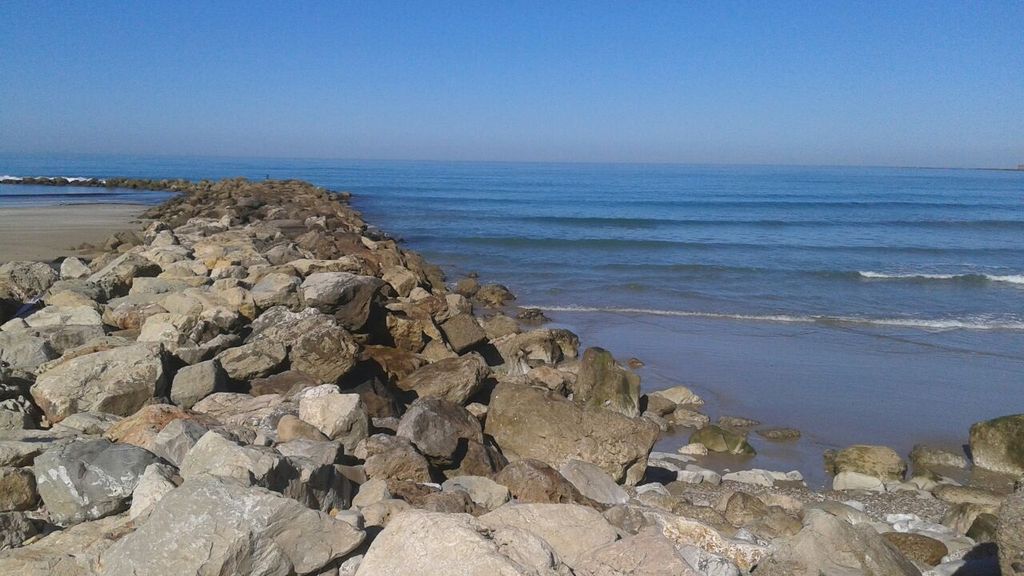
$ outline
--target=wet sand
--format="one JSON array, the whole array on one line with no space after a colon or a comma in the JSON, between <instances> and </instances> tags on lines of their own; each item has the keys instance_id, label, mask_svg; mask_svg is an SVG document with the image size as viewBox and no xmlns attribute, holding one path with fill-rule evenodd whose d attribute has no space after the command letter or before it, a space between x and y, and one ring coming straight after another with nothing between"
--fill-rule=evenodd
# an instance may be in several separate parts
<instances>
[{"instance_id":1,"label":"wet sand","mask_svg":"<svg viewBox=\"0 0 1024 576\"><path fill-rule=\"evenodd\" d=\"M148 206L133 204L92 204L88 205L70 205L23 207L0 207L0 263L15 260L51 260L58 257L79 254L77 247L83 243L99 244L116 231L137 228L137 218Z\"/></svg>"}]
</instances>

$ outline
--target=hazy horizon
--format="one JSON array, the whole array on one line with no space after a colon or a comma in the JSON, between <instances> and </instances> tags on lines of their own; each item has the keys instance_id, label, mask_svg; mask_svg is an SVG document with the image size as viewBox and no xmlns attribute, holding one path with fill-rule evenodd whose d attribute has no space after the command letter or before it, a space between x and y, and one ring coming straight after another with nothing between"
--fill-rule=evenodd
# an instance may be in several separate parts
<instances>
[{"instance_id":1,"label":"hazy horizon","mask_svg":"<svg viewBox=\"0 0 1024 576\"><path fill-rule=\"evenodd\" d=\"M104 154L341 160L1012 168L1024 162L1024 52L1018 25L1024 18L1024 3L915 2L889 6L781 4L683 5L672 3L518 3L514 5L466 3L312 3L297 5L230 3L206 6L104 2L76 5L46 2L7 2L0 6L0 17L11 24L0 38L0 152L12 154Z\"/></svg>"}]
</instances>

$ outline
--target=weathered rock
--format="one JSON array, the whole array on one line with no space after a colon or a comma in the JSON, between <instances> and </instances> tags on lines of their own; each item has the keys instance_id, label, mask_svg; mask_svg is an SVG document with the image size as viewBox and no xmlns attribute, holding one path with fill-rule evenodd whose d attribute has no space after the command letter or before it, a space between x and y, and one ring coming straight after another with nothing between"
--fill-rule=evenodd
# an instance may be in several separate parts
<instances>
[{"instance_id":1,"label":"weathered rock","mask_svg":"<svg viewBox=\"0 0 1024 576\"><path fill-rule=\"evenodd\" d=\"M910 461L919 469L930 469L935 467L942 468L957 468L961 469L967 467L967 460L963 455L917 443L913 448L909 456Z\"/></svg>"},{"instance_id":2,"label":"weathered rock","mask_svg":"<svg viewBox=\"0 0 1024 576\"><path fill-rule=\"evenodd\" d=\"M770 558L758 566L757 571L760 576L818 576L823 573L828 574L854 573L869 576L919 576L920 572L914 565L868 525L853 526L825 511L812 509L805 513L804 528L796 535L777 548Z\"/></svg>"},{"instance_id":3,"label":"weathered rock","mask_svg":"<svg viewBox=\"0 0 1024 576\"><path fill-rule=\"evenodd\" d=\"M62 526L99 518L126 510L128 506L128 501L146 467L158 461L157 457L143 449L128 444L114 444L104 439L92 440L78 440L51 448L36 458L33 467L39 494L53 522Z\"/></svg>"},{"instance_id":4,"label":"weathered rock","mask_svg":"<svg viewBox=\"0 0 1024 576\"><path fill-rule=\"evenodd\" d=\"M150 464L145 470L141 476L132 494L132 501L129 510L129 517L135 519L149 512L152 507L161 499L177 487L174 480L175 474L174 468L164 464Z\"/></svg>"},{"instance_id":5,"label":"weathered rock","mask_svg":"<svg viewBox=\"0 0 1024 576\"><path fill-rule=\"evenodd\" d=\"M0 512L20 511L33 509L38 498L35 478L30 468L0 467Z\"/></svg>"},{"instance_id":6,"label":"weathered rock","mask_svg":"<svg viewBox=\"0 0 1024 576\"><path fill-rule=\"evenodd\" d=\"M710 451L741 455L752 455L756 452L747 441L745 435L716 425L709 425L695 431L689 438L689 443L701 443Z\"/></svg>"},{"instance_id":7,"label":"weathered rock","mask_svg":"<svg viewBox=\"0 0 1024 576\"><path fill-rule=\"evenodd\" d=\"M544 539L567 565L574 567L583 560L589 551L609 544L618 539L618 533L604 518L599 512L591 508L574 504L545 504L539 503L523 504L509 503L478 518L480 522L494 530L513 528L530 532Z\"/></svg>"},{"instance_id":8,"label":"weathered rock","mask_svg":"<svg viewBox=\"0 0 1024 576\"><path fill-rule=\"evenodd\" d=\"M484 574L498 576L567 576L572 573L561 561L551 547L540 538L527 531L503 528L494 531L468 514L446 514L411 510L396 516L373 542L356 572L357 576L427 576L439 574ZM445 534L445 539L438 538L436 534Z\"/></svg>"},{"instance_id":9,"label":"weathered rock","mask_svg":"<svg viewBox=\"0 0 1024 576\"><path fill-rule=\"evenodd\" d=\"M704 404L703 400L689 388L684 386L677 386L656 391L650 395L660 397L670 402L675 405L680 405L699 406Z\"/></svg>"},{"instance_id":10,"label":"weathered rock","mask_svg":"<svg viewBox=\"0 0 1024 576\"><path fill-rule=\"evenodd\" d=\"M277 425L277 438L278 442L285 443L300 439L316 441L324 441L329 439L313 425L303 421L298 417L289 414L282 416Z\"/></svg>"},{"instance_id":11,"label":"weathered rock","mask_svg":"<svg viewBox=\"0 0 1024 576\"><path fill-rule=\"evenodd\" d=\"M179 419L170 422L158 433L153 442L152 452L175 466L179 467L188 452L209 429L192 419Z\"/></svg>"},{"instance_id":12,"label":"weathered rock","mask_svg":"<svg viewBox=\"0 0 1024 576\"><path fill-rule=\"evenodd\" d=\"M155 453L155 441L160 431L174 420L191 418L200 416L191 414L179 407L165 404L151 404L144 407L134 414L119 421L105 431L104 435L108 440L134 445Z\"/></svg>"},{"instance_id":13,"label":"weathered rock","mask_svg":"<svg viewBox=\"0 0 1024 576\"><path fill-rule=\"evenodd\" d=\"M870 475L852 471L845 471L837 474L833 477L832 489L837 491L850 490L862 490L878 492L885 492L886 488L884 482L880 479Z\"/></svg>"},{"instance_id":14,"label":"weathered rock","mask_svg":"<svg viewBox=\"0 0 1024 576\"><path fill-rule=\"evenodd\" d=\"M578 460L568 460L559 469L560 474L567 480L584 496L600 504L609 505L623 504L629 502L629 495L601 468L593 464Z\"/></svg>"},{"instance_id":15,"label":"weathered rock","mask_svg":"<svg viewBox=\"0 0 1024 576\"><path fill-rule=\"evenodd\" d=\"M25 370L33 370L40 365L56 357L56 354L46 339L26 333L18 333L0 332L0 365L4 365Z\"/></svg>"},{"instance_id":16,"label":"weathered rock","mask_svg":"<svg viewBox=\"0 0 1024 576\"><path fill-rule=\"evenodd\" d=\"M467 442L472 441L483 443L483 438L480 424L467 410L460 405L438 397L424 397L416 400L408 409L401 419L397 431L397 435L407 438L415 445L418 451L440 466L450 466L458 463L457 451L466 449Z\"/></svg>"},{"instance_id":17,"label":"weathered rock","mask_svg":"<svg viewBox=\"0 0 1024 576\"><path fill-rule=\"evenodd\" d=\"M920 534L895 532L888 532L881 534L885 539L905 556L911 560L927 566L935 566L941 562L943 557L948 554L948 549L941 541Z\"/></svg>"},{"instance_id":18,"label":"weathered rock","mask_svg":"<svg viewBox=\"0 0 1024 576\"><path fill-rule=\"evenodd\" d=\"M603 407L632 418L639 416L639 401L640 379L637 375L624 369L616 363L614 357L606 350L597 347L587 349L582 356L579 373L574 386L574 398L591 406Z\"/></svg>"},{"instance_id":19,"label":"weathered rock","mask_svg":"<svg viewBox=\"0 0 1024 576\"><path fill-rule=\"evenodd\" d=\"M289 398L294 396L306 388L318 386L318 381L298 371L289 370L263 378L251 380L250 395L255 396L274 394Z\"/></svg>"},{"instance_id":20,"label":"weathered rock","mask_svg":"<svg viewBox=\"0 0 1024 576\"><path fill-rule=\"evenodd\" d=\"M392 286L400 297L408 297L414 288L418 286L419 280L415 273L402 266L391 266L383 270L381 274L382 279Z\"/></svg>"},{"instance_id":21,"label":"weathered rock","mask_svg":"<svg viewBox=\"0 0 1024 576\"><path fill-rule=\"evenodd\" d=\"M490 371L482 357L474 352L462 357L441 360L424 366L398 382L398 386L401 390L413 392L419 397L440 397L457 404L464 405L468 399L480 389L484 378L488 376Z\"/></svg>"},{"instance_id":22,"label":"weathered rock","mask_svg":"<svg viewBox=\"0 0 1024 576\"><path fill-rule=\"evenodd\" d=\"M0 286L5 285L15 298L20 301L26 301L33 297L41 294L49 288L57 279L57 274L49 264L41 262L13 261L0 265Z\"/></svg>"},{"instance_id":23,"label":"weathered rock","mask_svg":"<svg viewBox=\"0 0 1024 576\"><path fill-rule=\"evenodd\" d=\"M161 271L161 266L141 256L131 253L126 253L114 259L101 269L87 278L89 282L99 286L108 299L117 296L123 296L129 292L134 278L157 276Z\"/></svg>"},{"instance_id":24,"label":"weathered rock","mask_svg":"<svg viewBox=\"0 0 1024 576\"><path fill-rule=\"evenodd\" d=\"M486 341L488 336L472 314L460 313L450 318L441 324L440 328L450 346L455 352L460 354Z\"/></svg>"},{"instance_id":25,"label":"weathered rock","mask_svg":"<svg viewBox=\"0 0 1024 576\"><path fill-rule=\"evenodd\" d=\"M246 394L219 392L210 395L194 405L191 411L210 416L222 424L227 425L243 426L255 430L275 430L279 419L283 414L297 412L297 405L287 402L279 395L271 394L254 397Z\"/></svg>"},{"instance_id":26,"label":"weathered rock","mask_svg":"<svg viewBox=\"0 0 1024 576\"><path fill-rule=\"evenodd\" d=\"M705 415L679 404L666 418L672 426L699 429L706 427L710 422L710 418Z\"/></svg>"},{"instance_id":27,"label":"weathered rock","mask_svg":"<svg viewBox=\"0 0 1024 576\"><path fill-rule=\"evenodd\" d=\"M251 288L250 293L256 306L261 309L265 309L275 306L295 307L299 301L299 297L297 293L301 280L293 276L278 272L274 272L264 276Z\"/></svg>"},{"instance_id":28,"label":"weathered rock","mask_svg":"<svg viewBox=\"0 0 1024 576\"><path fill-rule=\"evenodd\" d=\"M508 302L515 300L515 297L508 288L499 284L488 284L480 287L475 294L476 299L488 306L496 308L503 306Z\"/></svg>"},{"instance_id":29,"label":"weathered rock","mask_svg":"<svg viewBox=\"0 0 1024 576\"><path fill-rule=\"evenodd\" d=\"M278 453L268 448L253 446L242 446L213 431L205 433L185 456L180 467L180 474L186 481L206 474L234 479L238 481L278 491L283 490L299 476L294 466Z\"/></svg>"},{"instance_id":30,"label":"weathered rock","mask_svg":"<svg viewBox=\"0 0 1024 576\"><path fill-rule=\"evenodd\" d=\"M970 429L970 446L972 460L976 466L999 472L1020 476L1024 474L1024 413L1002 417L987 421L975 423Z\"/></svg>"},{"instance_id":31,"label":"weathered rock","mask_svg":"<svg viewBox=\"0 0 1024 576\"><path fill-rule=\"evenodd\" d=\"M678 548L693 546L712 554L726 558L741 569L748 570L762 561L769 554L769 548L742 540L727 538L712 526L700 521L659 511L647 510L646 515L648 520L654 524L663 536L674 542Z\"/></svg>"},{"instance_id":32,"label":"weathered rock","mask_svg":"<svg viewBox=\"0 0 1024 576\"><path fill-rule=\"evenodd\" d=\"M218 360L212 359L182 368L174 375L170 392L170 399L177 405L187 409L214 392L226 391L227 377Z\"/></svg>"},{"instance_id":33,"label":"weathered rock","mask_svg":"<svg viewBox=\"0 0 1024 576\"><path fill-rule=\"evenodd\" d=\"M560 396L534 388L505 383L498 385L493 393L484 432L492 436L510 462L522 458L534 458L557 468L573 458L597 465L610 474L615 481L634 485L641 479L646 468L647 456L659 434L657 426L642 418L633 419L600 407L583 407Z\"/></svg>"},{"instance_id":34,"label":"weathered rock","mask_svg":"<svg viewBox=\"0 0 1024 576\"><path fill-rule=\"evenodd\" d=\"M230 348L217 355L216 358L230 379L237 382L247 382L253 379L269 375L279 368L287 358L288 350L283 344L269 340L259 340L234 348Z\"/></svg>"},{"instance_id":35,"label":"weathered rock","mask_svg":"<svg viewBox=\"0 0 1024 576\"><path fill-rule=\"evenodd\" d=\"M341 394L336 386L328 384L307 389L301 393L299 400L299 417L304 421L314 426L328 438L341 441L347 452L351 452L359 442L368 436L369 423L365 408L359 394Z\"/></svg>"},{"instance_id":36,"label":"weathered rock","mask_svg":"<svg viewBox=\"0 0 1024 576\"><path fill-rule=\"evenodd\" d=\"M67 257L61 262L60 271L60 278L65 280L70 279L77 279L84 278L90 275L91 271L83 261L76 257Z\"/></svg>"},{"instance_id":37,"label":"weathered rock","mask_svg":"<svg viewBox=\"0 0 1024 576\"><path fill-rule=\"evenodd\" d=\"M578 337L567 330L559 329L540 329L524 333L510 335L496 339L493 343L504 361L506 373L513 376L523 374L534 368L544 365L554 365L566 359L577 358L579 342Z\"/></svg>"},{"instance_id":38,"label":"weathered rock","mask_svg":"<svg viewBox=\"0 0 1024 576\"><path fill-rule=\"evenodd\" d=\"M130 529L127 514L83 523L51 533L30 544L0 553L0 573L27 576L92 576L96 574L95 562L100 552L110 546ZM32 529L22 524L24 517L15 519L26 537ZM18 534L7 534L17 540ZM6 532L0 527L0 533Z\"/></svg>"},{"instance_id":39,"label":"weathered rock","mask_svg":"<svg viewBox=\"0 0 1024 576\"><path fill-rule=\"evenodd\" d=\"M566 479L555 469L540 461L529 459L522 459L509 464L494 476L495 482L507 487L512 497L522 503L570 503L591 504L590 500L584 496Z\"/></svg>"},{"instance_id":40,"label":"weathered rock","mask_svg":"<svg viewBox=\"0 0 1024 576\"><path fill-rule=\"evenodd\" d=\"M768 440L779 442L796 441L802 436L799 430L792 428L785 428L777 427L775 428L768 428L756 430L756 433L760 436Z\"/></svg>"},{"instance_id":41,"label":"weathered rock","mask_svg":"<svg viewBox=\"0 0 1024 576\"><path fill-rule=\"evenodd\" d=\"M459 476L446 480L442 485L442 491L463 491L469 495L473 502L487 510L494 510L509 500L510 492L507 487L488 478L480 476Z\"/></svg>"},{"instance_id":42,"label":"weathered rock","mask_svg":"<svg viewBox=\"0 0 1024 576\"><path fill-rule=\"evenodd\" d=\"M902 481L907 468L906 464L894 450L885 446L854 445L839 451L832 462L831 467L831 473L836 474L843 472L855 472L877 478L885 482L896 481Z\"/></svg>"},{"instance_id":43,"label":"weathered rock","mask_svg":"<svg viewBox=\"0 0 1024 576\"><path fill-rule=\"evenodd\" d=\"M31 389L31 394L51 423L59 422L73 413L93 410L125 416L134 413L153 397L166 395L167 382L163 365L161 348L140 344L85 355L64 362L40 374Z\"/></svg>"},{"instance_id":44,"label":"weathered rock","mask_svg":"<svg viewBox=\"0 0 1024 576\"><path fill-rule=\"evenodd\" d=\"M358 346L349 332L332 324L321 324L305 332L292 342L288 355L292 369L301 372L326 384L334 384L350 371L356 365Z\"/></svg>"},{"instance_id":45,"label":"weathered rock","mask_svg":"<svg viewBox=\"0 0 1024 576\"><path fill-rule=\"evenodd\" d=\"M429 464L424 456L418 453L412 443L407 438L378 434L368 438L365 443L366 455L364 468L367 477L398 480L407 480L424 483L433 481Z\"/></svg>"},{"instance_id":46,"label":"weathered rock","mask_svg":"<svg viewBox=\"0 0 1024 576\"><path fill-rule=\"evenodd\" d=\"M998 511L999 524L996 533L996 542L999 552L1000 567L1004 576L1016 576L1024 573L1024 518L1024 486L1018 485L1016 492L1004 500Z\"/></svg>"},{"instance_id":47,"label":"weathered rock","mask_svg":"<svg viewBox=\"0 0 1024 576\"><path fill-rule=\"evenodd\" d=\"M0 517L0 551L19 547L28 539L38 534L40 530L39 523L23 512L1 512ZM0 554L0 569L4 568L5 560ZM17 574L26 574L22 570Z\"/></svg>"},{"instance_id":48,"label":"weathered rock","mask_svg":"<svg viewBox=\"0 0 1024 576\"><path fill-rule=\"evenodd\" d=\"M656 530L647 530L640 533L589 551L574 568L576 576L702 576L687 561L672 541L666 538Z\"/></svg>"},{"instance_id":49,"label":"weathered rock","mask_svg":"<svg viewBox=\"0 0 1024 576\"><path fill-rule=\"evenodd\" d=\"M117 576L198 574L224 576L240 574L269 576L274 575L318 573L320 569L342 558L362 544L364 534L350 525L268 491L250 487L227 480L207 476L189 480L162 498L142 526L113 545L102 555L100 562L104 576ZM167 538L167 534L179 534L187 537Z\"/></svg>"}]
</instances>

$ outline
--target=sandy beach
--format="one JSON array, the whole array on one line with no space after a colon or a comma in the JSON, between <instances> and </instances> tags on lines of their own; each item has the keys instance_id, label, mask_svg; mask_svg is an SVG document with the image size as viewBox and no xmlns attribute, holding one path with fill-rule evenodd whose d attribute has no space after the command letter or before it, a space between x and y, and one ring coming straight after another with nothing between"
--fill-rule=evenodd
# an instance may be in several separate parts
<instances>
[{"instance_id":1,"label":"sandy beach","mask_svg":"<svg viewBox=\"0 0 1024 576\"><path fill-rule=\"evenodd\" d=\"M48 260L77 253L76 247L84 243L100 244L114 232L135 228L133 223L146 207L134 204L99 204L95 205L70 205L35 207L10 207L0 208L0 262L19 260Z\"/></svg>"}]
</instances>

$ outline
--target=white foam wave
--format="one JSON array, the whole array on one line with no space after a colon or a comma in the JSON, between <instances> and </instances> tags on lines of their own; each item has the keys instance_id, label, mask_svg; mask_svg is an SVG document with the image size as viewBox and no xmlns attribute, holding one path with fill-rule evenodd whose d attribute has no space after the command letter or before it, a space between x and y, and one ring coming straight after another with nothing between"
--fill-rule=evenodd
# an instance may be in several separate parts
<instances>
[{"instance_id":1,"label":"white foam wave","mask_svg":"<svg viewBox=\"0 0 1024 576\"><path fill-rule=\"evenodd\" d=\"M1001 275L979 274L934 274L918 273L890 274L868 271L859 271L858 274L862 277L867 279L890 280L912 280L916 279L931 280L960 280L979 279L994 282L999 282L1024 285L1024 275Z\"/></svg>"},{"instance_id":2,"label":"white foam wave","mask_svg":"<svg viewBox=\"0 0 1024 576\"><path fill-rule=\"evenodd\" d=\"M8 175L4 175L0 176L0 182L18 182L22 180L22 178L14 176Z\"/></svg>"},{"instance_id":3,"label":"white foam wave","mask_svg":"<svg viewBox=\"0 0 1024 576\"><path fill-rule=\"evenodd\" d=\"M867 325L916 328L935 331L958 330L1003 330L1024 331L1024 321L1012 320L997 320L981 318L955 319L876 318L869 318L850 316L804 315L767 315L733 314L708 312L616 307L556 306L534 306L545 311L575 313L608 313L733 320L765 322Z\"/></svg>"}]
</instances>

